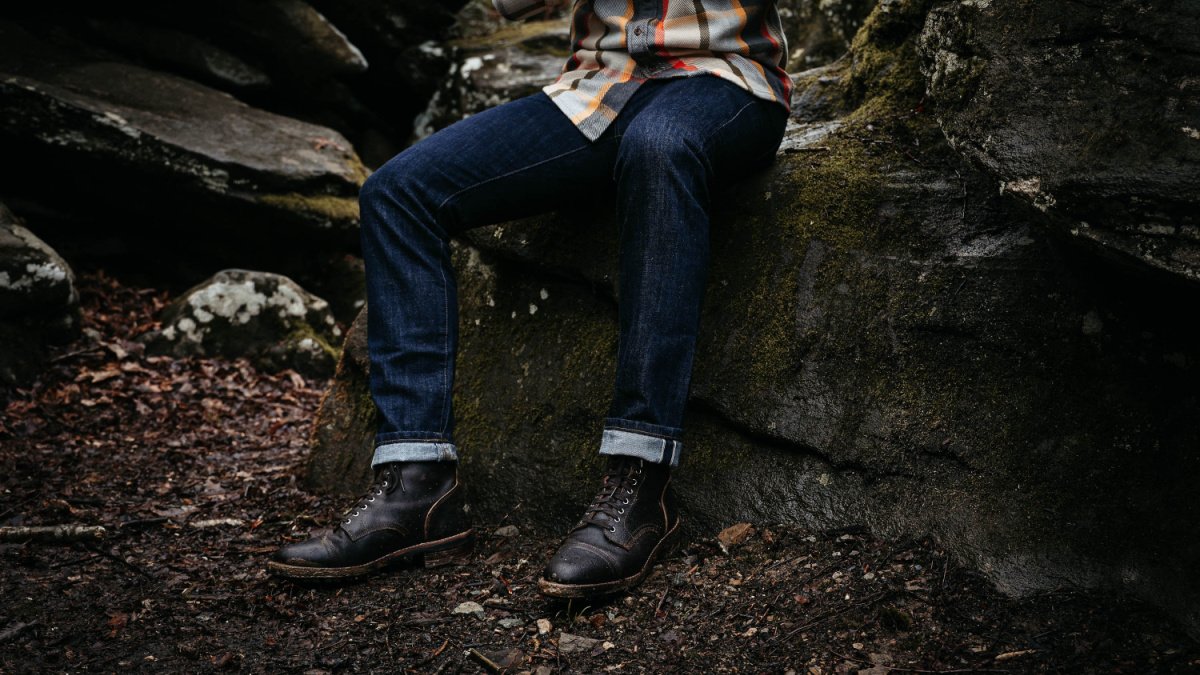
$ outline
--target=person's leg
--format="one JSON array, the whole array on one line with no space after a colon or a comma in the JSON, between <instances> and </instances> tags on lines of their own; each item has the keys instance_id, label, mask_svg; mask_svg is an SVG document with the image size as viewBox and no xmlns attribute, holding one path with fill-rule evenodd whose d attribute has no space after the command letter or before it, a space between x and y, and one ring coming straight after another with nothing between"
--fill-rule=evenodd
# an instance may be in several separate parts
<instances>
[{"instance_id":1,"label":"person's leg","mask_svg":"<svg viewBox=\"0 0 1200 675\"><path fill-rule=\"evenodd\" d=\"M370 390L381 416L374 462L454 460L452 400L453 372L457 338L457 298L449 246L449 236L465 229L543 212L582 197L609 183L616 143L610 134L591 144L545 95L540 93L480 113L439 132L404 151L371 176L361 192L363 252L367 275Z\"/></svg>"},{"instance_id":2,"label":"person's leg","mask_svg":"<svg viewBox=\"0 0 1200 675\"><path fill-rule=\"evenodd\" d=\"M679 524L668 494L670 467L679 464L683 415L687 397L709 256L709 204L714 188L764 167L775 156L786 122L786 111L777 104L757 99L737 86L711 75L651 83L638 92L618 119L621 136L614 173L620 228L620 334L615 391L599 452L612 457L599 494L547 567L539 586L548 595L573 597L628 588L641 580Z\"/></svg>"},{"instance_id":3,"label":"person's leg","mask_svg":"<svg viewBox=\"0 0 1200 675\"><path fill-rule=\"evenodd\" d=\"M370 390L381 417L373 463L377 470L376 484L335 529L280 550L268 567L277 573L298 578L342 578L368 573L396 559L423 553L427 565L440 563L469 548L473 537L459 489L451 403L457 335L457 302L454 272L450 264L449 237L461 230L545 211L608 184L617 143L607 136L591 144L541 92L483 112L455 124L405 150L372 175L361 191L362 236L367 278Z\"/></svg>"}]
</instances>

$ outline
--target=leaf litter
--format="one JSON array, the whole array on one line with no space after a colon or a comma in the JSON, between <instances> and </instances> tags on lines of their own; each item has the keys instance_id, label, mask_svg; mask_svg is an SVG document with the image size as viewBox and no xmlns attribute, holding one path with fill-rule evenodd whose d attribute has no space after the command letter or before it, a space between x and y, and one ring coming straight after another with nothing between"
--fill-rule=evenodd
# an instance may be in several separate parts
<instances>
[{"instance_id":1,"label":"leaf litter","mask_svg":"<svg viewBox=\"0 0 1200 675\"><path fill-rule=\"evenodd\" d=\"M166 293L129 286L98 271L80 277L85 334L58 352L41 378L31 386L0 392L0 526L100 525L110 534L101 542L0 543L0 672L151 670L333 673L342 672L722 672L825 674L1048 672L1146 673L1200 670L1200 646L1150 607L1100 593L1062 592L1007 599L928 540L883 540L863 530L816 532L765 523L739 523L668 558L637 590L588 603L548 601L535 592L540 565L554 550L558 538L527 523L477 523L482 543L468 565L431 571L407 566L344 587L300 585L266 575L263 562L276 547L334 519L345 501L309 494L300 487L309 425L327 383L290 372L261 374L243 360L148 357L134 336L154 326Z\"/></svg>"}]
</instances>

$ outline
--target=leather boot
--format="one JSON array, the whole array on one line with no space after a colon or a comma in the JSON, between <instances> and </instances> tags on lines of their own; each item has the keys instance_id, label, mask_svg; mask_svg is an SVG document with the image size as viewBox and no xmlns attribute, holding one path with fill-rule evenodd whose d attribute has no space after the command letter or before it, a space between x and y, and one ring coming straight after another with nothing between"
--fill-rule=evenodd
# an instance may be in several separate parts
<instances>
[{"instance_id":1,"label":"leather boot","mask_svg":"<svg viewBox=\"0 0 1200 675\"><path fill-rule=\"evenodd\" d=\"M375 482L368 491L333 529L319 533L303 542L286 545L275 553L267 568L276 574L297 579L336 579L356 577L373 572L401 559L421 556L426 567L465 561L473 548L474 534L465 511L462 488L457 478L457 462L398 462L380 465Z\"/></svg>"},{"instance_id":2,"label":"leather boot","mask_svg":"<svg viewBox=\"0 0 1200 675\"><path fill-rule=\"evenodd\" d=\"M637 585L649 573L655 560L665 553L679 531L680 518L669 490L670 467L624 456L612 456L609 461L599 493L545 568L538 588L544 595L565 598L585 597L620 591Z\"/></svg>"}]
</instances>

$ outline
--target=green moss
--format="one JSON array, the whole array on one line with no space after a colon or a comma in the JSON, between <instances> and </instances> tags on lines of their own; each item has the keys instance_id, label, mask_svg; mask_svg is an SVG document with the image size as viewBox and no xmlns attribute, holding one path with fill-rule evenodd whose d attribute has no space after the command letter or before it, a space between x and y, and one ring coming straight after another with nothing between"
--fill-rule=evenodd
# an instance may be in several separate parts
<instances>
[{"instance_id":1,"label":"green moss","mask_svg":"<svg viewBox=\"0 0 1200 675\"><path fill-rule=\"evenodd\" d=\"M340 348L332 344L325 335L317 331L315 327L308 323L304 322L298 325L287 336L284 341L289 343L298 345L302 341L306 339L310 339L317 344L324 353L328 354L335 363L340 359Z\"/></svg>"},{"instance_id":2,"label":"green moss","mask_svg":"<svg viewBox=\"0 0 1200 675\"><path fill-rule=\"evenodd\" d=\"M358 198L327 195L313 195L297 193L287 193L285 194L270 194L258 196L257 201L272 207L306 216L314 216L339 224L358 222L359 217Z\"/></svg>"},{"instance_id":3,"label":"green moss","mask_svg":"<svg viewBox=\"0 0 1200 675\"><path fill-rule=\"evenodd\" d=\"M449 46L473 53L528 43L541 43L548 39L563 41L565 22L560 20L516 22L506 24L497 30L486 35L455 39L448 42Z\"/></svg>"}]
</instances>

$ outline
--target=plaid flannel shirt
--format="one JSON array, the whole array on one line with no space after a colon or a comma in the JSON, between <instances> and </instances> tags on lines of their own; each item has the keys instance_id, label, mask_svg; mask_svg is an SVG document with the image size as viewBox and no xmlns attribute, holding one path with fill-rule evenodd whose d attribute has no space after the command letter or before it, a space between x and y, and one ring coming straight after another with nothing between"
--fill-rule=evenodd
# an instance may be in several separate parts
<instances>
[{"instance_id":1,"label":"plaid flannel shirt","mask_svg":"<svg viewBox=\"0 0 1200 675\"><path fill-rule=\"evenodd\" d=\"M790 107L792 83L786 71L787 48L775 0L574 0L570 34L571 54L556 82L542 88L590 141L599 137L645 80L710 74L729 80L758 97ZM523 19L542 15L562 1L554 0L492 0L497 10L508 19Z\"/></svg>"}]
</instances>

